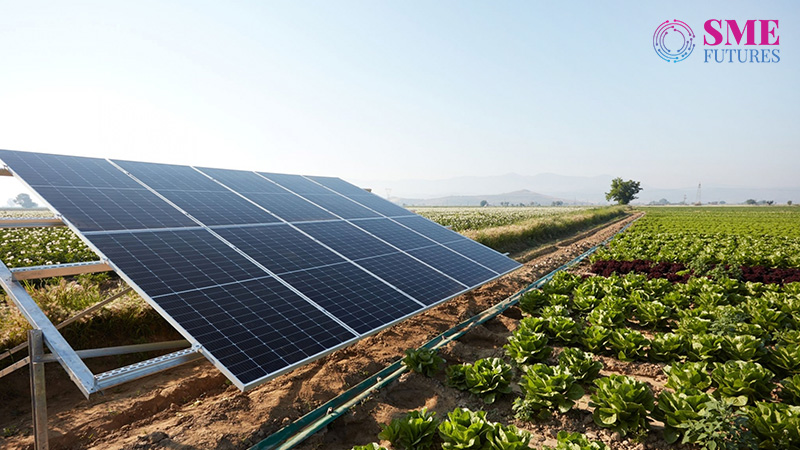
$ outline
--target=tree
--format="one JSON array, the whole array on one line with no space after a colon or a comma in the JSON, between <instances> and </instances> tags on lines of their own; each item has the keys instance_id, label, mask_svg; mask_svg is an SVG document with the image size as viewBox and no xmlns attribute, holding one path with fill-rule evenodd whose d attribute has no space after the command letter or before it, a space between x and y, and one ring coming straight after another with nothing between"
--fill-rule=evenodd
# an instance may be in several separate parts
<instances>
[{"instance_id":1,"label":"tree","mask_svg":"<svg viewBox=\"0 0 800 450\"><path fill-rule=\"evenodd\" d=\"M19 193L13 201L13 202L23 208L34 208L38 206L38 203L33 202L29 194L25 193Z\"/></svg>"},{"instance_id":2,"label":"tree","mask_svg":"<svg viewBox=\"0 0 800 450\"><path fill-rule=\"evenodd\" d=\"M482 200L480 203L481 208L482 207L484 207L488 206L488 201L486 200Z\"/></svg>"},{"instance_id":3,"label":"tree","mask_svg":"<svg viewBox=\"0 0 800 450\"><path fill-rule=\"evenodd\" d=\"M632 200L637 198L636 196L642 189L640 185L640 182L632 180L624 181L619 177L612 180L610 191L606 193L606 200L609 201L613 200L622 205L628 205Z\"/></svg>"},{"instance_id":4,"label":"tree","mask_svg":"<svg viewBox=\"0 0 800 450\"><path fill-rule=\"evenodd\" d=\"M790 206L793 204L792 200L788 200L790 201L787 201L787 205Z\"/></svg>"},{"instance_id":5,"label":"tree","mask_svg":"<svg viewBox=\"0 0 800 450\"><path fill-rule=\"evenodd\" d=\"M758 202L754 199L747 199L745 202L745 204L750 205L756 205L757 203Z\"/></svg>"}]
</instances>

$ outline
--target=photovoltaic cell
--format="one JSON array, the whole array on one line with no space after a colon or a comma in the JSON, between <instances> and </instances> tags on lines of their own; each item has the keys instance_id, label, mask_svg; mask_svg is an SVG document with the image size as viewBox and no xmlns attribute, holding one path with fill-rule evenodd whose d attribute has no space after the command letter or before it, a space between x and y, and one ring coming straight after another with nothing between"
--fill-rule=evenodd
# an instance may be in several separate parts
<instances>
[{"instance_id":1,"label":"photovoltaic cell","mask_svg":"<svg viewBox=\"0 0 800 450\"><path fill-rule=\"evenodd\" d=\"M217 233L250 256L271 271L278 274L299 270L342 263L346 261L345 260L287 224L256 226L214 229Z\"/></svg>"},{"instance_id":2,"label":"photovoltaic cell","mask_svg":"<svg viewBox=\"0 0 800 450\"><path fill-rule=\"evenodd\" d=\"M174 231L153 231L91 235L90 240L107 257L151 297L157 297L161 295L267 276L268 274L204 229L186 229Z\"/></svg>"},{"instance_id":3,"label":"photovoltaic cell","mask_svg":"<svg viewBox=\"0 0 800 450\"><path fill-rule=\"evenodd\" d=\"M464 286L439 273L406 255L399 253L357 260L356 263L427 305L431 305L465 290Z\"/></svg>"},{"instance_id":4,"label":"photovoltaic cell","mask_svg":"<svg viewBox=\"0 0 800 450\"><path fill-rule=\"evenodd\" d=\"M350 259L355 259L398 252L394 248L382 242L363 231L344 221L336 221L332 222L304 223L295 224L296 226L326 245Z\"/></svg>"},{"instance_id":5,"label":"photovoltaic cell","mask_svg":"<svg viewBox=\"0 0 800 450\"><path fill-rule=\"evenodd\" d=\"M384 219L368 219L351 221L354 225L365 230L379 238L403 250L409 250L429 246L435 243L435 242L391 220L383 218Z\"/></svg>"},{"instance_id":6,"label":"photovoltaic cell","mask_svg":"<svg viewBox=\"0 0 800 450\"><path fill-rule=\"evenodd\" d=\"M420 216L412 216L410 217L397 217L392 219L403 225L428 237L442 244L450 242L469 240L465 237L431 221Z\"/></svg>"},{"instance_id":7,"label":"photovoltaic cell","mask_svg":"<svg viewBox=\"0 0 800 450\"><path fill-rule=\"evenodd\" d=\"M408 253L424 262L454 278L460 282L470 287L482 284L485 280L493 278L498 274L463 257L447 248L440 245L432 246L409 251Z\"/></svg>"},{"instance_id":8,"label":"photovoltaic cell","mask_svg":"<svg viewBox=\"0 0 800 450\"><path fill-rule=\"evenodd\" d=\"M348 262L336 265L288 273L280 276L286 281L358 332L364 334L377 329L400 318L422 309L419 304L371 275Z\"/></svg>"},{"instance_id":9,"label":"photovoltaic cell","mask_svg":"<svg viewBox=\"0 0 800 450\"><path fill-rule=\"evenodd\" d=\"M501 274L520 267L519 263L489 248L469 239L465 239L459 241L451 242L444 245L467 257L476 261L480 261L484 265Z\"/></svg>"}]
</instances>

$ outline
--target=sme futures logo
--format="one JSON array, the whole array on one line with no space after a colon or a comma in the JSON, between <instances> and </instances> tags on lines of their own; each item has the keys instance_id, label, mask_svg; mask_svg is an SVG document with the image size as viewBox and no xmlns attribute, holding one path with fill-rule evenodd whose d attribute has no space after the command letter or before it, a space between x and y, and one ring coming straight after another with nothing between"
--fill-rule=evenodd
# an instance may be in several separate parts
<instances>
[{"instance_id":1,"label":"sme futures logo","mask_svg":"<svg viewBox=\"0 0 800 450\"><path fill-rule=\"evenodd\" d=\"M742 21L732 20L711 19L704 22L703 51L704 63L780 63L780 37L778 33L779 21L774 19L766 20L750 20ZM668 20L659 25L653 35L653 46L657 55L666 61L675 63L685 60L694 52L696 35L691 27L685 22L678 20Z\"/></svg>"}]
</instances>

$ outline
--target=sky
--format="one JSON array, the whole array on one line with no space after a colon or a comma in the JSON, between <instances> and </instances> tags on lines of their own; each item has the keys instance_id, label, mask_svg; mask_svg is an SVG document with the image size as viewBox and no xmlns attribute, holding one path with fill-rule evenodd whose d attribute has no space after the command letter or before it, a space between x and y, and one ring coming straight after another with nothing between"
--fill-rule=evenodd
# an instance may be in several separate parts
<instances>
[{"instance_id":1,"label":"sky","mask_svg":"<svg viewBox=\"0 0 800 450\"><path fill-rule=\"evenodd\" d=\"M443 179L464 176L553 173L576 176L613 175L664 188L692 186L800 187L800 61L800 4L795 1L546 2L542 1L170 1L0 2L0 148L29 151L341 177L347 180ZM779 19L780 62L771 64L704 63L703 23L710 19ZM685 20L697 34L695 52L681 63L662 61L653 49L653 33L662 21ZM0 204L20 190L12 179L0 178Z\"/></svg>"}]
</instances>

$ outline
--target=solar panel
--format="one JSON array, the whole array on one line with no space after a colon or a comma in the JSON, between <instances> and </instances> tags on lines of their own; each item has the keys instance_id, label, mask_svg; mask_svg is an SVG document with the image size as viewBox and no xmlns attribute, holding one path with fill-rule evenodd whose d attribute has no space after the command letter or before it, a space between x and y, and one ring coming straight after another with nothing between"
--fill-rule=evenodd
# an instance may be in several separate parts
<instances>
[{"instance_id":1,"label":"solar panel","mask_svg":"<svg viewBox=\"0 0 800 450\"><path fill-rule=\"evenodd\" d=\"M16 152L0 150L0 159L64 218L65 222L106 259L112 267L241 389L246 389L519 267L515 261L337 178L292 175Z\"/></svg>"}]
</instances>

